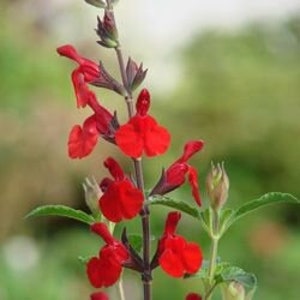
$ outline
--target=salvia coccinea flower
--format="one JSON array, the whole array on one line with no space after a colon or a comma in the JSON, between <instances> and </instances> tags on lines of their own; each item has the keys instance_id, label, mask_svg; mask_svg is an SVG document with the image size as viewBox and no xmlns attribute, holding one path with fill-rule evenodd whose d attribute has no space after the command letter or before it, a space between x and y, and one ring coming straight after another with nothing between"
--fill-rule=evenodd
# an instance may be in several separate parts
<instances>
[{"instance_id":1,"label":"salvia coccinea flower","mask_svg":"<svg viewBox=\"0 0 300 300\"><path fill-rule=\"evenodd\" d=\"M109 299L108 295L103 292L96 292L90 295L90 300L109 300Z\"/></svg>"},{"instance_id":2,"label":"salvia coccinea flower","mask_svg":"<svg viewBox=\"0 0 300 300\"><path fill-rule=\"evenodd\" d=\"M91 230L97 234L103 239L106 244L101 248L97 257L93 257L88 261L86 270L90 283L96 288L107 287L113 285L119 278L121 274L123 265L126 261L130 260L130 256L126 247L119 241L112 236L107 228L106 224L102 223L96 223L91 226Z\"/></svg>"},{"instance_id":3,"label":"salvia coccinea flower","mask_svg":"<svg viewBox=\"0 0 300 300\"><path fill-rule=\"evenodd\" d=\"M202 297L198 294L194 293L190 293L186 296L185 300L202 300Z\"/></svg>"},{"instance_id":4,"label":"salvia coccinea flower","mask_svg":"<svg viewBox=\"0 0 300 300\"><path fill-rule=\"evenodd\" d=\"M87 104L94 110L94 114L87 118L84 122L82 126L77 124L72 129L69 135L68 144L68 153L70 158L82 158L90 154L93 150L96 145L99 136L103 137L107 141L114 143L114 134L116 130L119 126L116 117L112 115L109 111L99 104L94 93L92 91L88 91L89 97Z\"/></svg>"},{"instance_id":5,"label":"salvia coccinea flower","mask_svg":"<svg viewBox=\"0 0 300 300\"><path fill-rule=\"evenodd\" d=\"M158 262L162 269L168 274L174 277L181 277L187 274L192 274L196 273L202 264L203 258L202 252L199 246L195 243L186 241L185 238L175 233L178 223L181 217L181 213L176 211L168 214L163 235L160 240L158 246Z\"/></svg>"},{"instance_id":6,"label":"salvia coccinea flower","mask_svg":"<svg viewBox=\"0 0 300 300\"><path fill-rule=\"evenodd\" d=\"M86 119L82 126L78 125L74 125L69 135L68 142L68 154L70 158L82 158L90 154L94 148L97 143L98 137L98 132L96 126L96 119L94 115Z\"/></svg>"},{"instance_id":7,"label":"salvia coccinea flower","mask_svg":"<svg viewBox=\"0 0 300 300\"><path fill-rule=\"evenodd\" d=\"M78 54L77 50L71 45L65 45L57 48L57 52L61 55L71 59L78 63L79 65L72 73L72 80L77 100L77 107L85 107L87 103L90 95L87 83L90 83L96 80L100 77L100 69L98 65L94 62Z\"/></svg>"},{"instance_id":8,"label":"salvia coccinea flower","mask_svg":"<svg viewBox=\"0 0 300 300\"><path fill-rule=\"evenodd\" d=\"M188 160L195 154L203 148L204 144L203 140L192 140L185 144L183 153L167 170L163 170L161 178L151 192L150 195L163 195L172 191L183 185L187 177L192 190L192 194L197 204L201 207L201 199L199 189L197 170L195 168L188 164Z\"/></svg>"},{"instance_id":9,"label":"salvia coccinea flower","mask_svg":"<svg viewBox=\"0 0 300 300\"><path fill-rule=\"evenodd\" d=\"M110 157L105 160L104 165L109 171L113 178L105 178L101 181L100 186L103 193L99 200L100 209L104 216L109 220L113 222L119 222L125 219L131 219L135 217L140 211L142 207L144 198L142 192L136 187L134 185L130 179L126 177L123 171L119 165L114 159Z\"/></svg>"},{"instance_id":10,"label":"salvia coccinea flower","mask_svg":"<svg viewBox=\"0 0 300 300\"><path fill-rule=\"evenodd\" d=\"M163 127L158 124L154 118L147 114L150 106L150 93L144 88L140 93L137 100L136 107L137 113L125 124L118 129L115 135L116 143L123 152L127 155L134 158L139 158L144 154L150 157L156 156L164 153L169 147L171 137L168 131Z\"/></svg>"}]
</instances>

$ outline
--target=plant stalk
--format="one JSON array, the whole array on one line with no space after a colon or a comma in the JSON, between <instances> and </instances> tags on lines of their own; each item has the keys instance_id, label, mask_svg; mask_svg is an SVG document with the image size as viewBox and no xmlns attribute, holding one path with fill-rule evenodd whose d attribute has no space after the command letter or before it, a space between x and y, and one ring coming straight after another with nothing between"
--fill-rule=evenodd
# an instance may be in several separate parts
<instances>
[{"instance_id":1,"label":"plant stalk","mask_svg":"<svg viewBox=\"0 0 300 300\"><path fill-rule=\"evenodd\" d=\"M151 292L152 273L150 263L150 227L149 208L144 200L144 205L140 213L142 222L143 242L143 254L144 270L142 276L143 285L144 289L144 300L151 300L152 297ZM120 44L115 49L119 65L120 72L123 84L128 94L124 96L127 107L129 119L134 116L134 110L132 93L128 87L128 81L125 66L124 60ZM144 199L146 200L144 190L144 184L142 162L142 158L133 159L135 176L137 183L137 187L141 190L144 195Z\"/></svg>"},{"instance_id":2,"label":"plant stalk","mask_svg":"<svg viewBox=\"0 0 300 300\"><path fill-rule=\"evenodd\" d=\"M125 296L124 290L122 277L120 277L118 284L118 291L120 300L124 300L126 299Z\"/></svg>"},{"instance_id":3,"label":"plant stalk","mask_svg":"<svg viewBox=\"0 0 300 300\"><path fill-rule=\"evenodd\" d=\"M214 210L212 210L212 223L211 242L212 240L211 248L209 264L208 273L209 286L209 290L206 293L204 300L210 300L212 296L212 292L215 286L215 282L214 277L216 268L216 264L218 249L218 243L220 238L218 234L219 220L219 213Z\"/></svg>"}]
</instances>

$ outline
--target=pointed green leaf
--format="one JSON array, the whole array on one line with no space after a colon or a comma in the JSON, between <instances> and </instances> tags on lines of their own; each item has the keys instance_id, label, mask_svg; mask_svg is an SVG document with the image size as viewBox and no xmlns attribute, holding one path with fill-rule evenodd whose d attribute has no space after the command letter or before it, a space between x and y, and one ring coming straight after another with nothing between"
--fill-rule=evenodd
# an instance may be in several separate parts
<instances>
[{"instance_id":1,"label":"pointed green leaf","mask_svg":"<svg viewBox=\"0 0 300 300\"><path fill-rule=\"evenodd\" d=\"M172 199L167 197L157 196L152 196L149 201L148 203L151 205L161 205L181 211L195 218L200 219L200 212L198 208L183 201L180 201Z\"/></svg>"},{"instance_id":2,"label":"pointed green leaf","mask_svg":"<svg viewBox=\"0 0 300 300\"><path fill-rule=\"evenodd\" d=\"M63 205L44 205L46 206L41 206L36 208L26 215L26 218L32 217L47 216L58 216L70 218L90 225L91 224L95 222L94 218L86 213L80 210L77 210L67 206Z\"/></svg>"},{"instance_id":3,"label":"pointed green leaf","mask_svg":"<svg viewBox=\"0 0 300 300\"><path fill-rule=\"evenodd\" d=\"M290 194L286 193L274 192L270 192L257 199L248 202L243 205L237 209L235 211L231 218L229 219L227 224L226 225L226 229L234 223L234 222L243 217L249 213L259 208L263 207L267 205L278 203L289 203L300 204L300 202L297 198Z\"/></svg>"},{"instance_id":4,"label":"pointed green leaf","mask_svg":"<svg viewBox=\"0 0 300 300\"><path fill-rule=\"evenodd\" d=\"M244 286L247 290L251 290L256 288L257 282L256 276L254 274L245 272L244 270L238 267L230 265L226 263L221 270L220 273L216 274L216 279L217 283L229 282L234 281L238 282Z\"/></svg>"}]
</instances>

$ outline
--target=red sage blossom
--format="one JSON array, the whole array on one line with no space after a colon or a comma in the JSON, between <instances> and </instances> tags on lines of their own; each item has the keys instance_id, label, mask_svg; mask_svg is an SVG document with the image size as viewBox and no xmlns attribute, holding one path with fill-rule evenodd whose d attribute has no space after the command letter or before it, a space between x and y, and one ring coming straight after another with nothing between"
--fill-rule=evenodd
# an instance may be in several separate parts
<instances>
[{"instance_id":1,"label":"red sage blossom","mask_svg":"<svg viewBox=\"0 0 300 300\"><path fill-rule=\"evenodd\" d=\"M140 93L137 100L136 107L137 113L127 123L120 127L115 136L116 140L116 143L123 152L130 157L137 158L141 157L143 153L150 157L156 156L164 153L169 147L171 137L168 131L163 127L158 124L154 118L147 114L150 106L150 93L144 88Z\"/></svg>"},{"instance_id":2,"label":"red sage blossom","mask_svg":"<svg viewBox=\"0 0 300 300\"><path fill-rule=\"evenodd\" d=\"M70 158L82 158L90 154L93 150L96 145L99 136L103 137L107 141L114 143L114 138L115 132L119 125L115 117L105 108L99 104L94 93L88 90L89 95L89 99L87 101L88 104L94 112L94 114L87 118L84 122L82 126L78 125L74 125L69 135L68 144L68 153Z\"/></svg>"},{"instance_id":3,"label":"red sage blossom","mask_svg":"<svg viewBox=\"0 0 300 300\"><path fill-rule=\"evenodd\" d=\"M87 273L90 283L96 288L107 287L113 285L119 278L121 274L123 265L130 257L126 247L119 241L112 236L108 230L107 226L103 223L96 223L91 226L91 230L97 234L103 239L106 244L99 252L98 257L93 257L88 261L87 266ZM93 299L108 299L103 296L95 294Z\"/></svg>"},{"instance_id":4,"label":"red sage blossom","mask_svg":"<svg viewBox=\"0 0 300 300\"><path fill-rule=\"evenodd\" d=\"M185 144L184 149L182 156L175 161L167 170L163 170L162 176L156 185L151 192L150 195L163 195L172 191L176 189L182 185L185 181L187 176L192 190L192 194L197 204L201 207L201 199L199 191L198 179L197 170L191 166L187 163L189 159L203 148L204 144L203 140L197 140L193 141L190 141Z\"/></svg>"},{"instance_id":5,"label":"red sage blossom","mask_svg":"<svg viewBox=\"0 0 300 300\"><path fill-rule=\"evenodd\" d=\"M77 100L77 107L85 107L89 98L90 94L86 83L90 83L96 80L100 76L100 72L98 64L78 54L75 48L71 45L65 45L57 48L57 52L62 56L64 56L73 60L79 64L79 67L75 69L72 73L72 80Z\"/></svg>"},{"instance_id":6,"label":"red sage blossom","mask_svg":"<svg viewBox=\"0 0 300 300\"><path fill-rule=\"evenodd\" d=\"M202 264L203 259L202 252L199 246L195 243L186 241L185 238L175 233L177 225L181 217L181 212L170 212L167 217L164 233L159 242L158 249L158 260L159 264L164 271L168 274L174 277L181 277L187 274L192 274L198 271Z\"/></svg>"},{"instance_id":7,"label":"red sage blossom","mask_svg":"<svg viewBox=\"0 0 300 300\"><path fill-rule=\"evenodd\" d=\"M144 198L142 192L137 188L133 184L125 175L123 171L117 162L113 158L109 158L105 160L104 165L110 172L114 179L104 178L100 184L100 187L103 193L99 201L100 210L107 219L114 222L119 222L124 219L130 219L136 216L140 211L142 207Z\"/></svg>"}]
</instances>

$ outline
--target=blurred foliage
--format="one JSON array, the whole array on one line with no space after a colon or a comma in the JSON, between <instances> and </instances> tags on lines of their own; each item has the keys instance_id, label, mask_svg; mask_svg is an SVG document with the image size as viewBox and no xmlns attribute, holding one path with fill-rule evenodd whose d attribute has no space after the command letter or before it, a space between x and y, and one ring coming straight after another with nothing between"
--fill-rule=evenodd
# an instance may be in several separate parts
<instances>
[{"instance_id":1,"label":"blurred foliage","mask_svg":"<svg viewBox=\"0 0 300 300\"><path fill-rule=\"evenodd\" d=\"M0 48L0 127L1 131L0 154L0 185L2 198L0 204L0 300L33 299L72 300L86 299L91 290L84 275L84 268L76 258L80 255L87 256L96 254L100 239L87 233L89 229L75 226L73 222L55 219L23 221L22 217L34 206L47 203L61 203L84 208L81 186L84 176L90 175L101 176L103 171L99 158L111 153L111 149L101 145L94 155L83 161L71 161L66 157L65 142L69 129L74 122L80 122L82 115L71 114L67 102L74 97L69 76L70 68L55 56L53 38L41 20L31 22L25 19L16 20L8 6L1 11L0 26L0 37L2 41ZM268 191L290 192L299 197L300 193L299 179L300 127L300 17L294 17L284 24L250 26L234 33L208 32L195 37L178 56L184 70L177 87L171 94L161 96L162 101L153 103L153 112L163 124L168 126L173 135L172 150L165 156L145 161L147 188L151 187L159 176L162 167L171 163L181 154L182 144L188 139L202 137L206 142L206 148L192 163L199 168L201 187L204 191L204 179L210 160L224 160L231 181L230 206L254 198ZM299 258L300 237L299 230L300 219L299 207L282 205L265 209L232 227L221 243L220 254L224 260L228 260L246 270L257 274L259 283L256 299L277 300L298 298ZM178 280L167 277L159 270L155 270L154 299L183 299L187 291L200 291L196 280ZM199 231L199 224L184 215L179 232L200 242L208 254L208 240L204 233ZM126 270L125 288L128 295L140 295L139 277ZM154 207L152 221L153 235L159 236L167 209ZM29 243L29 256L20 256L26 253L26 242L17 247L18 251L12 251L11 244L20 234L35 237ZM19 256L26 261L36 250L38 254L34 264L22 269L22 263L12 255ZM190 201L190 190L186 186L174 194L175 198ZM128 223L128 232L139 233L139 219ZM113 299L117 292L112 288ZM12 1L16 6L22 1ZM122 224L116 230L121 231Z\"/></svg>"}]
</instances>

